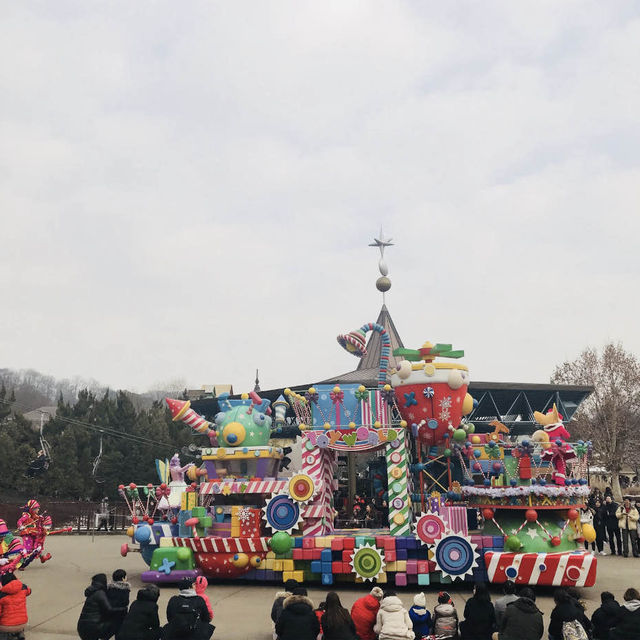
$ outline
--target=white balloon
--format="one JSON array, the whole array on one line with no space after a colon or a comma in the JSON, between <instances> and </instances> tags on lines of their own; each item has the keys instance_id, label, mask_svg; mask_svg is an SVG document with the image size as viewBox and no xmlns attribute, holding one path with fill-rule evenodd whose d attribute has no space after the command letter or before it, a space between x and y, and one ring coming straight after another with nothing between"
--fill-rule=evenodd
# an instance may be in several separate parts
<instances>
[{"instance_id":1,"label":"white balloon","mask_svg":"<svg viewBox=\"0 0 640 640\"><path fill-rule=\"evenodd\" d=\"M454 369L449 373L448 380L448 385L453 389L459 389L463 384L463 378L459 370Z\"/></svg>"},{"instance_id":2,"label":"white balloon","mask_svg":"<svg viewBox=\"0 0 640 640\"><path fill-rule=\"evenodd\" d=\"M402 360L398 365L397 370L398 375L400 379L404 380L408 378L412 371L412 366L410 362L406 360Z\"/></svg>"}]
</instances>

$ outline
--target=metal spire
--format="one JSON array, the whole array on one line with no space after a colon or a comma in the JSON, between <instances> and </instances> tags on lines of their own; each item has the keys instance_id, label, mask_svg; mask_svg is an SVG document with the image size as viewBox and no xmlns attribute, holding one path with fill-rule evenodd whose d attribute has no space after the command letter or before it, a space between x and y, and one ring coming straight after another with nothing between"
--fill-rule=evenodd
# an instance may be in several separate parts
<instances>
[{"instance_id":1,"label":"metal spire","mask_svg":"<svg viewBox=\"0 0 640 640\"><path fill-rule=\"evenodd\" d=\"M383 299L383 305L386 302L385 297L386 292L391 288L391 281L388 277L388 268L384 259L384 251L386 247L393 246L392 238L385 238L382 227L381 225L380 233L378 238L374 238L374 242L369 244L369 246L376 247L380 250L380 258L378 264L379 271L381 275L376 282L376 288L382 293Z\"/></svg>"}]
</instances>

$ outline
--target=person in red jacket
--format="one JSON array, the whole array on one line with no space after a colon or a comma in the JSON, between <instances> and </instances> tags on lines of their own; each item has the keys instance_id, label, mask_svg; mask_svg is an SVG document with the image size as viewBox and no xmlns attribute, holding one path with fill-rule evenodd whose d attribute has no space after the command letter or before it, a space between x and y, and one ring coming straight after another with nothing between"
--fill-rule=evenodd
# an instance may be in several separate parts
<instances>
[{"instance_id":1,"label":"person in red jacket","mask_svg":"<svg viewBox=\"0 0 640 640\"><path fill-rule=\"evenodd\" d=\"M355 626L357 634L361 640L375 640L376 636L373 630L383 594L381 587L374 587L369 594L355 601L351 610L351 616Z\"/></svg>"},{"instance_id":2,"label":"person in red jacket","mask_svg":"<svg viewBox=\"0 0 640 640\"><path fill-rule=\"evenodd\" d=\"M26 597L31 594L31 589L18 580L13 573L3 574L0 580L0 635L9 634L20 634L15 637L25 637L20 633L23 631L28 620L26 602Z\"/></svg>"}]
</instances>

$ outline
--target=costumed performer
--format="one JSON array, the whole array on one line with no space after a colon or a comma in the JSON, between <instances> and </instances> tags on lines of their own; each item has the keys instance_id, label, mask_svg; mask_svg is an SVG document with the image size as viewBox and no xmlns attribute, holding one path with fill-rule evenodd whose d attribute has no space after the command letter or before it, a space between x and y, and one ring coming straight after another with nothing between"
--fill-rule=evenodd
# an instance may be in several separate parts
<instances>
[{"instance_id":1,"label":"costumed performer","mask_svg":"<svg viewBox=\"0 0 640 640\"><path fill-rule=\"evenodd\" d=\"M12 572L19 568L26 554L23 545L22 541L19 537L15 537L8 528L5 521L0 518L0 575Z\"/></svg>"}]
</instances>

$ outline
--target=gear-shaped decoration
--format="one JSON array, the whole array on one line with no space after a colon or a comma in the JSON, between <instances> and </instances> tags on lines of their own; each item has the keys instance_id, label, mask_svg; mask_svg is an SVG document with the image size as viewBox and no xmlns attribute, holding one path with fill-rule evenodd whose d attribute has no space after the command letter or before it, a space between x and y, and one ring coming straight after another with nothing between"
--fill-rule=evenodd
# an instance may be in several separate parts
<instances>
[{"instance_id":1,"label":"gear-shaped decoration","mask_svg":"<svg viewBox=\"0 0 640 640\"><path fill-rule=\"evenodd\" d=\"M366 582L378 578L384 571L385 564L384 557L381 550L370 544L365 544L355 548L350 561L353 571L356 575Z\"/></svg>"},{"instance_id":2,"label":"gear-shaped decoration","mask_svg":"<svg viewBox=\"0 0 640 640\"><path fill-rule=\"evenodd\" d=\"M440 516L432 513L422 513L416 521L414 527L416 537L425 545L430 545L435 544L437 540L445 536L447 528L446 524Z\"/></svg>"},{"instance_id":3,"label":"gear-shaped decoration","mask_svg":"<svg viewBox=\"0 0 640 640\"><path fill-rule=\"evenodd\" d=\"M262 509L264 513L263 518L272 531L283 531L290 534L299 524L302 520L301 512L299 504L286 495L273 495Z\"/></svg>"},{"instance_id":4,"label":"gear-shaped decoration","mask_svg":"<svg viewBox=\"0 0 640 640\"><path fill-rule=\"evenodd\" d=\"M287 489L289 497L297 503L304 504L313 498L316 491L315 483L312 477L307 474L300 473L293 476L288 482Z\"/></svg>"},{"instance_id":5,"label":"gear-shaped decoration","mask_svg":"<svg viewBox=\"0 0 640 640\"><path fill-rule=\"evenodd\" d=\"M459 534L445 536L437 541L434 552L434 557L437 569L444 575L454 578L463 578L467 575L471 575L473 571L478 565L477 561L478 555L476 551L477 545L471 542L469 537Z\"/></svg>"}]
</instances>

